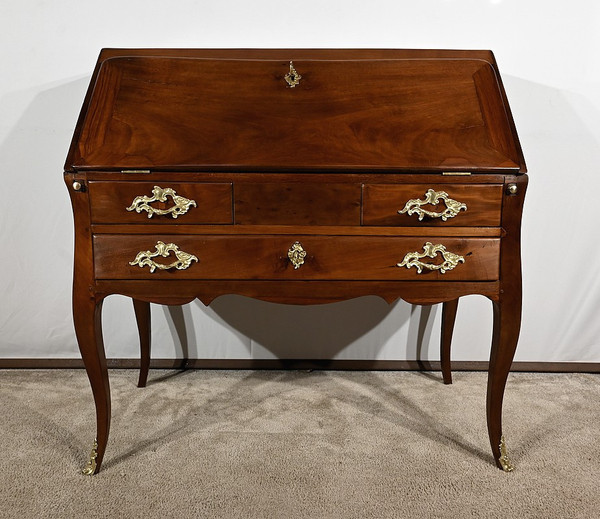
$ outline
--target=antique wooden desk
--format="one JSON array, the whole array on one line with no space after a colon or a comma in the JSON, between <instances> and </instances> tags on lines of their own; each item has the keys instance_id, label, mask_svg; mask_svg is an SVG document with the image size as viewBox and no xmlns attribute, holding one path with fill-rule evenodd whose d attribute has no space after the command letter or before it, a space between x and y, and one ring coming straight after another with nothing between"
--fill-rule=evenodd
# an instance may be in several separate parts
<instances>
[{"instance_id":1,"label":"antique wooden desk","mask_svg":"<svg viewBox=\"0 0 600 519\"><path fill-rule=\"evenodd\" d=\"M446 303L444 331L448 336L459 296L481 293L493 302L494 320L487 393L487 422L493 456L498 466L509 471L501 424L503 393L519 335L521 310L520 224L527 179L525 164L494 57L490 51L392 50L102 50L68 152L64 175L73 206L75 225L73 312L77 338L96 402L97 436L85 473L99 471L107 443L110 419L110 390L100 322L103 299L112 293L133 297L142 341L149 338L149 303L182 304L197 298L207 304L221 294L238 294L281 303L315 304L374 294L390 302L400 298L415 304Z\"/></svg>"}]
</instances>

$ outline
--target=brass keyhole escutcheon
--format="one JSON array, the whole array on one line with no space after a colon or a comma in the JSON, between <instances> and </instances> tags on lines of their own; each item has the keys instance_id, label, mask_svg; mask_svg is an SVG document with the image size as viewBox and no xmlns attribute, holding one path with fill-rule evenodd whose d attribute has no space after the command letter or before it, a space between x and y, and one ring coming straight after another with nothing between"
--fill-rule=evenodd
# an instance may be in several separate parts
<instances>
[{"instance_id":1,"label":"brass keyhole escutcheon","mask_svg":"<svg viewBox=\"0 0 600 519\"><path fill-rule=\"evenodd\" d=\"M294 266L294 269L297 269L304 264L304 260L307 254L300 243L300 242L296 241L290 248L288 251L288 257L290 261Z\"/></svg>"},{"instance_id":2,"label":"brass keyhole escutcheon","mask_svg":"<svg viewBox=\"0 0 600 519\"><path fill-rule=\"evenodd\" d=\"M289 71L284 77L290 88L293 88L298 85L302 77L296 70L294 66L292 61L290 61L290 67Z\"/></svg>"}]
</instances>

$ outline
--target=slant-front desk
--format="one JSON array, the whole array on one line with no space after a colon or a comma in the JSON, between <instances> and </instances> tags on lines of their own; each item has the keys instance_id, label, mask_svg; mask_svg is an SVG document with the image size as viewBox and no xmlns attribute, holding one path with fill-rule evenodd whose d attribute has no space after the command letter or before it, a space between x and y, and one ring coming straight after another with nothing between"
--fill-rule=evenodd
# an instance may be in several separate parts
<instances>
[{"instance_id":1,"label":"slant-front desk","mask_svg":"<svg viewBox=\"0 0 600 519\"><path fill-rule=\"evenodd\" d=\"M494 319L487 392L487 420L492 453L498 467L511 471L501 427L503 393L519 335L521 310L520 224L527 179L525 164L495 60L490 51L402 50L151 50L109 49L101 51L81 112L65 166L65 178L73 206L75 225L73 312L77 338L96 402L97 436L85 473L99 471L109 435L110 391L100 322L102 302L111 293L133 298L143 348L140 386L145 384L149 357L149 302L177 306L197 298L207 304L222 294L238 294L280 303L317 304L376 294L390 302L400 298L415 304L445 303L444 335L450 334L458 297L479 293L493 301Z\"/></svg>"}]
</instances>

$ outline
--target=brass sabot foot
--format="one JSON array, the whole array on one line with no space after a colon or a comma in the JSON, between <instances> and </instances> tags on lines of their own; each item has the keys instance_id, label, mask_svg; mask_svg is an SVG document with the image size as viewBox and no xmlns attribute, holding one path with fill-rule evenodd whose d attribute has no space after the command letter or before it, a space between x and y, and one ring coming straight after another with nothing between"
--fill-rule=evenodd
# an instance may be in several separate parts
<instances>
[{"instance_id":1,"label":"brass sabot foot","mask_svg":"<svg viewBox=\"0 0 600 519\"><path fill-rule=\"evenodd\" d=\"M90 457L85 467L82 471L83 474L90 476L94 474L96 469L96 459L98 455L97 450L98 446L97 439L95 439L91 450Z\"/></svg>"},{"instance_id":2,"label":"brass sabot foot","mask_svg":"<svg viewBox=\"0 0 600 519\"><path fill-rule=\"evenodd\" d=\"M504 437L502 435L500 443L500 455L499 462L502 468L506 472L511 472L515 469L509 458L507 453L507 449Z\"/></svg>"}]
</instances>

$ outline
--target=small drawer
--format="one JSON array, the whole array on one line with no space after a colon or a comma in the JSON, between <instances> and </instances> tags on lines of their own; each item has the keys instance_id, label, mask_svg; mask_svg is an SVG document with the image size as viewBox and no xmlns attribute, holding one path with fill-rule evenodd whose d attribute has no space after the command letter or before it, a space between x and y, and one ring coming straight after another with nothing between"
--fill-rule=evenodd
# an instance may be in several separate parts
<instances>
[{"instance_id":1,"label":"small drawer","mask_svg":"<svg viewBox=\"0 0 600 519\"><path fill-rule=\"evenodd\" d=\"M236 183L235 188L235 223L245 225L360 225L361 184L299 183Z\"/></svg>"},{"instance_id":2,"label":"small drawer","mask_svg":"<svg viewBox=\"0 0 600 519\"><path fill-rule=\"evenodd\" d=\"M92 223L147 223L170 224L233 224L232 197L232 185L228 183L178 183L158 180L154 182L118 182L90 181L88 185L90 199Z\"/></svg>"},{"instance_id":3,"label":"small drawer","mask_svg":"<svg viewBox=\"0 0 600 519\"><path fill-rule=\"evenodd\" d=\"M400 185L372 184L364 184L363 189L362 224L370 226L463 226L492 227L501 225L502 185L498 184L404 184Z\"/></svg>"},{"instance_id":4,"label":"small drawer","mask_svg":"<svg viewBox=\"0 0 600 519\"><path fill-rule=\"evenodd\" d=\"M406 237L308 236L274 235L270 236L230 235L193 236L189 235L94 235L95 274L98 279L211 279L244 280L369 280L492 281L498 279L500 238L484 238ZM438 267L446 262L444 272Z\"/></svg>"}]
</instances>

